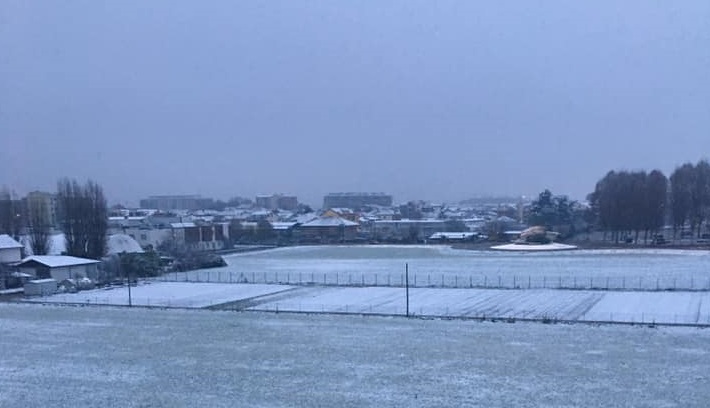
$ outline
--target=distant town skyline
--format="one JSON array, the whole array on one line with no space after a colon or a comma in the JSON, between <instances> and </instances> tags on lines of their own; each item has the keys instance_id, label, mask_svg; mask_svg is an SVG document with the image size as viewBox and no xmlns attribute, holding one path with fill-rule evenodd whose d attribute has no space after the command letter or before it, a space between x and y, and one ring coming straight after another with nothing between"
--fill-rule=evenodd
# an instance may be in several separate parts
<instances>
[{"instance_id":1,"label":"distant town skyline","mask_svg":"<svg viewBox=\"0 0 710 408\"><path fill-rule=\"evenodd\" d=\"M611 169L660 169L668 176L677 165L705 158L710 125L710 2L699 0L670 3L644 1L572 3L559 0L525 3L394 0L374 3L279 1L267 2L194 1L34 2L3 0L0 30L0 184L23 194L33 190L54 191L58 177L95 180L103 186L110 203L137 204L140 198L164 194L195 194L222 199L276 193L293 194L308 205L319 206L326 193L349 191L383 191L401 202L417 199L451 203L477 195L533 196L545 189L580 200L593 190L595 183Z\"/></svg>"}]
</instances>

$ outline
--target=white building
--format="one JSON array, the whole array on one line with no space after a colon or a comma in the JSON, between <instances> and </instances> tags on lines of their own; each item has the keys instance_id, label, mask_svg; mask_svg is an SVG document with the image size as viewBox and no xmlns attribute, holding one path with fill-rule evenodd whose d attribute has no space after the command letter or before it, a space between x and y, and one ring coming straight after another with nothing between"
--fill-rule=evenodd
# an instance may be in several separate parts
<instances>
[{"instance_id":1,"label":"white building","mask_svg":"<svg viewBox=\"0 0 710 408\"><path fill-rule=\"evenodd\" d=\"M48 255L44 256L31 256L24 259L17 265L21 272L26 273L40 279L44 279L51 278L60 281L67 279L75 279L85 277L94 280L98 280L98 264L101 262L91 259L81 258L69 256L63 256Z\"/></svg>"}]
</instances>

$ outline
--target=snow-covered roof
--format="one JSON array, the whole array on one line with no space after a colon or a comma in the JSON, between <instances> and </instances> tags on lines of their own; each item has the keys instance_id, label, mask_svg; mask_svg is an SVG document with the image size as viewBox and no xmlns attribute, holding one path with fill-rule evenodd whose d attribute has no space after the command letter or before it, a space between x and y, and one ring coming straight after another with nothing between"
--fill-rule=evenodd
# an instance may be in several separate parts
<instances>
[{"instance_id":1,"label":"snow-covered roof","mask_svg":"<svg viewBox=\"0 0 710 408\"><path fill-rule=\"evenodd\" d=\"M471 232L436 232L429 237L429 239L445 239L449 240L468 239L479 235L479 233Z\"/></svg>"},{"instance_id":2,"label":"snow-covered roof","mask_svg":"<svg viewBox=\"0 0 710 408\"><path fill-rule=\"evenodd\" d=\"M346 226L357 226L358 224L354 222L338 217L321 217L303 224L302 223L302 227L323 227Z\"/></svg>"},{"instance_id":3,"label":"snow-covered roof","mask_svg":"<svg viewBox=\"0 0 710 408\"><path fill-rule=\"evenodd\" d=\"M23 246L13 238L6 234L1 234L0 237L0 249L9 249L22 248Z\"/></svg>"},{"instance_id":4,"label":"snow-covered roof","mask_svg":"<svg viewBox=\"0 0 710 408\"><path fill-rule=\"evenodd\" d=\"M196 225L195 223L189 222L183 222L181 223L172 223L170 224L171 228L184 228L195 227Z\"/></svg>"},{"instance_id":5,"label":"snow-covered roof","mask_svg":"<svg viewBox=\"0 0 710 408\"><path fill-rule=\"evenodd\" d=\"M271 225L273 230L287 230L293 227L298 224L295 222L272 222Z\"/></svg>"},{"instance_id":6,"label":"snow-covered roof","mask_svg":"<svg viewBox=\"0 0 710 408\"><path fill-rule=\"evenodd\" d=\"M41 284L45 283L56 282L56 280L55 279L47 278L48 279L45 279L31 280L26 283L33 284Z\"/></svg>"},{"instance_id":7,"label":"snow-covered roof","mask_svg":"<svg viewBox=\"0 0 710 408\"><path fill-rule=\"evenodd\" d=\"M53 255L44 255L42 256L29 256L22 260L18 266L22 266L27 263L32 262L36 262L51 268L82 265L100 263L97 260L69 256Z\"/></svg>"},{"instance_id":8,"label":"snow-covered roof","mask_svg":"<svg viewBox=\"0 0 710 408\"><path fill-rule=\"evenodd\" d=\"M442 224L446 221L438 219L402 219L400 220L377 220L376 223L379 224L414 224L431 223Z\"/></svg>"},{"instance_id":9,"label":"snow-covered roof","mask_svg":"<svg viewBox=\"0 0 710 408\"><path fill-rule=\"evenodd\" d=\"M107 242L108 251L106 252L110 255L124 252L129 253L142 253L144 252L139 243L133 238L125 234L115 234L109 236Z\"/></svg>"}]
</instances>

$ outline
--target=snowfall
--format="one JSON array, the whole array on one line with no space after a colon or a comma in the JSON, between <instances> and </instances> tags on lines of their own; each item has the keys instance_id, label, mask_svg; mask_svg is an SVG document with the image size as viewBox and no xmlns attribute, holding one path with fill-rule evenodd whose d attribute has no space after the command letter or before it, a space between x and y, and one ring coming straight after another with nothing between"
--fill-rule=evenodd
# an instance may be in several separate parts
<instances>
[{"instance_id":1,"label":"snowfall","mask_svg":"<svg viewBox=\"0 0 710 408\"><path fill-rule=\"evenodd\" d=\"M204 310L97 307L67 307L0 303L0 348L0 406L52 407L290 407L450 407L473 406L496 407L632 407L707 407L710 396L710 330L684 327L610 326L492 322L381 317L229 312Z\"/></svg>"}]
</instances>

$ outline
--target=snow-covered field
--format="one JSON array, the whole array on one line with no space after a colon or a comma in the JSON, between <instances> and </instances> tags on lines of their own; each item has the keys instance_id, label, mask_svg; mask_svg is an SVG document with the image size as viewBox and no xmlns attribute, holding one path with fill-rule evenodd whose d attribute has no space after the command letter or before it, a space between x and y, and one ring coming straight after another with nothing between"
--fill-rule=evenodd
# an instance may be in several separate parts
<instances>
[{"instance_id":1,"label":"snow-covered field","mask_svg":"<svg viewBox=\"0 0 710 408\"><path fill-rule=\"evenodd\" d=\"M528 290L467 289L446 289L416 288L410 290L409 313L421 316L440 316L482 318L550 319L572 321L644 322L651 323L710 325L710 292L619 292L536 289ZM254 306L250 310L275 311L398 314L406 314L406 297L404 289L380 287L358 288L341 287L337 288L306 288L290 292L290 298L271 301Z\"/></svg>"},{"instance_id":2,"label":"snow-covered field","mask_svg":"<svg viewBox=\"0 0 710 408\"><path fill-rule=\"evenodd\" d=\"M165 310L57 307L53 306L0 304L0 350L0 407L236 407L591 407L706 407L710 397L710 331L691 328L658 328L614 326L555 325L407 319L377 317L238 313L197 310Z\"/></svg>"},{"instance_id":3,"label":"snow-covered field","mask_svg":"<svg viewBox=\"0 0 710 408\"><path fill-rule=\"evenodd\" d=\"M710 325L710 292L624 292L536 289L524 290L411 288L409 314L424 316L442 316L476 318L550 319L570 321L650 322ZM132 304L146 306L201 308L251 299L250 311L274 311L389 314L406 315L405 289L389 287L297 287L282 285L154 282L132 287ZM127 286L109 290L99 289L71 294L60 294L48 297L28 298L30 302L118 305L128 305ZM232 307L240 309L246 307L241 303Z\"/></svg>"},{"instance_id":4,"label":"snow-covered field","mask_svg":"<svg viewBox=\"0 0 710 408\"><path fill-rule=\"evenodd\" d=\"M347 285L404 286L405 264L409 265L410 285L420 287L454 287L523 288L632 289L664 290L672 289L710 290L710 251L647 249L623 250L579 250L541 253L455 250L444 246L309 246L281 248L272 250L225 256L228 267L165 275L164 279L180 281L273 283Z\"/></svg>"},{"instance_id":5,"label":"snow-covered field","mask_svg":"<svg viewBox=\"0 0 710 408\"><path fill-rule=\"evenodd\" d=\"M201 308L223 303L246 299L289 290L290 286L281 285L239 284L190 283L170 282L156 282L154 283L144 283L131 287L131 301L133 305L150 306ZM28 298L27 301L45 303L49 302L87 304L118 305L128 305L128 286L105 289L98 289L69 294L58 294L53 296Z\"/></svg>"}]
</instances>

